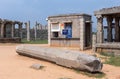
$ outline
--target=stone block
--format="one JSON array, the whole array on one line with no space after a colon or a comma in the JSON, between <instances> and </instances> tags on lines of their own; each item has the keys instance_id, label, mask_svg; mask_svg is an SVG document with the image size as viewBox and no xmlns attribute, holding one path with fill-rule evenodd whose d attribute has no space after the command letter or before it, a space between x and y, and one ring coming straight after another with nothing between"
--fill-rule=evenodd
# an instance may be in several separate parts
<instances>
[{"instance_id":1,"label":"stone block","mask_svg":"<svg viewBox=\"0 0 120 79\"><path fill-rule=\"evenodd\" d=\"M44 66L40 64L34 64L30 67L37 70L38 70L43 68Z\"/></svg>"},{"instance_id":2,"label":"stone block","mask_svg":"<svg viewBox=\"0 0 120 79\"><path fill-rule=\"evenodd\" d=\"M96 57L85 54L78 51L75 51L64 49L65 50L56 48L44 47L28 46L21 45L16 47L16 51L18 54L27 56L36 58L45 60L50 61L59 65L64 66L70 68L72 68L80 70L86 70L90 72L97 72L101 71L102 67L102 65L101 61L97 58Z\"/></svg>"}]
</instances>

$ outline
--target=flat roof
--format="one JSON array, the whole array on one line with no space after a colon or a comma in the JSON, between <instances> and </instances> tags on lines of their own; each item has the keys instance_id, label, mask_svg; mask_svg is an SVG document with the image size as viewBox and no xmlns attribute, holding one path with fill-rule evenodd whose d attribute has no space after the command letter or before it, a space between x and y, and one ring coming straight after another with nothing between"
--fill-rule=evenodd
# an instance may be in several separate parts
<instances>
[{"instance_id":1,"label":"flat roof","mask_svg":"<svg viewBox=\"0 0 120 79\"><path fill-rule=\"evenodd\" d=\"M120 13L120 6L116 6L114 7L108 8L104 8L97 11L94 11L94 15L101 15L112 14L116 14Z\"/></svg>"},{"instance_id":2,"label":"flat roof","mask_svg":"<svg viewBox=\"0 0 120 79\"><path fill-rule=\"evenodd\" d=\"M51 16L47 17L50 18L58 17L62 17L75 16L87 16L91 17L91 15L83 13L82 14L78 13L73 13L69 14L62 14Z\"/></svg>"},{"instance_id":3,"label":"flat roof","mask_svg":"<svg viewBox=\"0 0 120 79\"><path fill-rule=\"evenodd\" d=\"M1 21L5 22L9 22L14 23L12 22L17 23L23 23L23 22L10 20L6 19L1 19L0 17L0 22L3 22Z\"/></svg>"}]
</instances>

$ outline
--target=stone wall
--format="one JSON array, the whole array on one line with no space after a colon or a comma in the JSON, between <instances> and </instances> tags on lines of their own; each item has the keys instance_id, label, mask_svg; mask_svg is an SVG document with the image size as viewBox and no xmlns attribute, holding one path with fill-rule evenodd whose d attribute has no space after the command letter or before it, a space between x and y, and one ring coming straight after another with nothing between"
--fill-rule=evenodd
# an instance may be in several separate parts
<instances>
[{"instance_id":1,"label":"stone wall","mask_svg":"<svg viewBox=\"0 0 120 79\"><path fill-rule=\"evenodd\" d=\"M64 47L75 47L79 48L80 46L80 38L73 38L69 39L63 38L51 38L51 46L55 46Z\"/></svg>"},{"instance_id":2,"label":"stone wall","mask_svg":"<svg viewBox=\"0 0 120 79\"><path fill-rule=\"evenodd\" d=\"M120 55L120 43L116 43L114 42L112 43L101 43L103 44L99 43L98 45L98 42L95 46L95 48L96 52L101 53L102 52L109 53L113 53L115 55Z\"/></svg>"},{"instance_id":3,"label":"stone wall","mask_svg":"<svg viewBox=\"0 0 120 79\"><path fill-rule=\"evenodd\" d=\"M0 38L0 43L20 43L21 42L21 38Z\"/></svg>"},{"instance_id":4,"label":"stone wall","mask_svg":"<svg viewBox=\"0 0 120 79\"><path fill-rule=\"evenodd\" d=\"M48 38L48 30L46 29L38 29L37 32L37 38L36 39L45 40L49 39ZM27 38L27 30L26 29L22 29L22 38L25 39ZM30 29L30 39L33 40L35 39L35 37L34 30L32 29ZM18 37L18 29L16 29L15 32L15 37Z\"/></svg>"}]
</instances>

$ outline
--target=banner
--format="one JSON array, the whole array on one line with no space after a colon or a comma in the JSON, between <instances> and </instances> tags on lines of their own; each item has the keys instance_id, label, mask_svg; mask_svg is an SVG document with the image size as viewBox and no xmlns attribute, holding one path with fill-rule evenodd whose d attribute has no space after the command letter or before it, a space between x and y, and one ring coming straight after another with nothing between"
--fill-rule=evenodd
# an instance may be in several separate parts
<instances>
[{"instance_id":1,"label":"banner","mask_svg":"<svg viewBox=\"0 0 120 79\"><path fill-rule=\"evenodd\" d=\"M60 29L62 35L62 31L64 28L64 23L60 23Z\"/></svg>"}]
</instances>

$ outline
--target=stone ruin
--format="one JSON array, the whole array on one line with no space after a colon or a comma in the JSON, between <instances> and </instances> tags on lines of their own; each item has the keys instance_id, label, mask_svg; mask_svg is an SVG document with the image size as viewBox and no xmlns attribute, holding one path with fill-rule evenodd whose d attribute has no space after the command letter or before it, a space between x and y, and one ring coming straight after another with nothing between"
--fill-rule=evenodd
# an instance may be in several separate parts
<instances>
[{"instance_id":1,"label":"stone ruin","mask_svg":"<svg viewBox=\"0 0 120 79\"><path fill-rule=\"evenodd\" d=\"M22 25L23 23L19 21L13 21L5 19L0 19L0 42L4 43L5 42L20 42L21 40L22 29ZM13 36L15 35L15 27L16 23L18 26L18 31L19 29L18 37Z\"/></svg>"},{"instance_id":2,"label":"stone ruin","mask_svg":"<svg viewBox=\"0 0 120 79\"><path fill-rule=\"evenodd\" d=\"M97 19L97 31L96 38L92 40L96 40L94 42L93 48L95 52L111 52L117 55L119 54L120 56L119 50L120 52L120 6L116 6L118 7L106 8L104 8L100 10L94 12L95 15ZM108 26L104 25L104 24L105 20L107 25ZM105 37L106 35L106 39Z\"/></svg>"},{"instance_id":3,"label":"stone ruin","mask_svg":"<svg viewBox=\"0 0 120 79\"><path fill-rule=\"evenodd\" d=\"M43 38L47 39L47 30L47 26L43 27L43 26L39 24L41 23L36 23L36 24L32 30L30 27L30 21L24 23L19 21L15 21L4 19L0 19L0 43L17 43L21 42L21 39L26 38L27 38L27 41L29 41L33 38L36 40L40 34L41 32L40 33L37 31L41 31L45 30L44 34L42 35L46 35L46 37L40 37ZM16 29L16 24L18 26ZM25 28L23 28L23 26L24 24Z\"/></svg>"}]
</instances>

